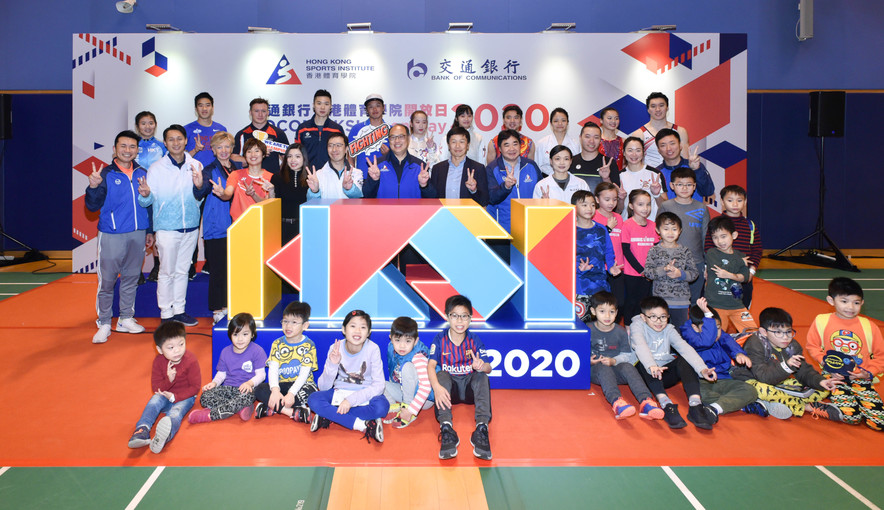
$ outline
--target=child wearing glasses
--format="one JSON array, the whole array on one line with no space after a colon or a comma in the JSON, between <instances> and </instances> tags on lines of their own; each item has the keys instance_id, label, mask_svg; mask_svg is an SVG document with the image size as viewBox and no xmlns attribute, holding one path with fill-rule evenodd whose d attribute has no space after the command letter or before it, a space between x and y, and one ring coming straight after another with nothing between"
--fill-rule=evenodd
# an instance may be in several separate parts
<instances>
[{"instance_id":1,"label":"child wearing glasses","mask_svg":"<svg viewBox=\"0 0 884 510\"><path fill-rule=\"evenodd\" d=\"M430 348L429 375L436 402L435 414L440 426L440 460L456 457L459 438L452 425L452 405L460 403L475 405L476 428L470 439L475 457L489 461L492 456L488 434L488 424L491 419L491 406L488 374L491 370L490 359L481 340L469 330L473 310L470 299L460 295L453 295L446 300L445 311L450 326L437 334Z\"/></svg>"},{"instance_id":2,"label":"child wearing glasses","mask_svg":"<svg viewBox=\"0 0 884 510\"><path fill-rule=\"evenodd\" d=\"M799 417L809 412L816 417L823 417L835 421L844 421L839 407L821 401L841 383L842 376L825 377L806 361L801 346L794 338L795 333L791 315L783 309L770 307L763 310L759 316L760 326L757 332L748 338L743 347L751 362L745 366L735 366L732 373L735 379L744 380L756 388L759 399L765 401L765 406L772 416L786 420L794 415ZM805 386L810 388L805 392Z\"/></svg>"},{"instance_id":3,"label":"child wearing glasses","mask_svg":"<svg viewBox=\"0 0 884 510\"><path fill-rule=\"evenodd\" d=\"M311 309L309 304L296 301L288 304L283 312L282 326L283 336L273 342L267 360L268 380L255 388L255 418L259 419L276 414L281 414L297 422L310 423L310 410L307 404L308 396L318 390L312 373L318 369L316 346L304 333L308 328Z\"/></svg>"},{"instance_id":4,"label":"child wearing glasses","mask_svg":"<svg viewBox=\"0 0 884 510\"><path fill-rule=\"evenodd\" d=\"M708 406L703 404L700 392L699 376L710 382L716 381L717 377L715 370L706 366L705 362L669 322L669 306L663 298L656 296L648 296L640 302L641 313L633 317L630 327L630 339L631 345L639 360L637 368L664 411L664 419L671 429L685 428L686 423L665 390L681 381L690 406L687 418L698 428L710 430L717 421L717 414Z\"/></svg>"}]
</instances>

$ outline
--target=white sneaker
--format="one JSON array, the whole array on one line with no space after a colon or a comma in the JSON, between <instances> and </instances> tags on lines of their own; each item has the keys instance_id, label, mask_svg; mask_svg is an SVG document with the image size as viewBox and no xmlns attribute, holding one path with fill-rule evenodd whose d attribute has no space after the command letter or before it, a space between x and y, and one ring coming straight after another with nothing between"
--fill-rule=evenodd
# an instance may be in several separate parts
<instances>
[{"instance_id":1,"label":"white sneaker","mask_svg":"<svg viewBox=\"0 0 884 510\"><path fill-rule=\"evenodd\" d=\"M124 319L118 320L116 327L117 332L131 333L135 334L144 332L145 328L139 324L137 322L134 318L128 318Z\"/></svg>"},{"instance_id":2,"label":"white sneaker","mask_svg":"<svg viewBox=\"0 0 884 510\"><path fill-rule=\"evenodd\" d=\"M225 311L215 311L217 312L213 312L213 325L216 324L227 316L227 312Z\"/></svg>"},{"instance_id":3,"label":"white sneaker","mask_svg":"<svg viewBox=\"0 0 884 510\"><path fill-rule=\"evenodd\" d=\"M789 407L782 403L759 400L756 401L761 404L768 411L769 415L775 418L783 420L791 418L793 414Z\"/></svg>"},{"instance_id":4,"label":"white sneaker","mask_svg":"<svg viewBox=\"0 0 884 510\"><path fill-rule=\"evenodd\" d=\"M95 344L105 343L108 339L111 333L111 324L103 324L99 325L97 333L93 337L92 342Z\"/></svg>"}]
</instances>

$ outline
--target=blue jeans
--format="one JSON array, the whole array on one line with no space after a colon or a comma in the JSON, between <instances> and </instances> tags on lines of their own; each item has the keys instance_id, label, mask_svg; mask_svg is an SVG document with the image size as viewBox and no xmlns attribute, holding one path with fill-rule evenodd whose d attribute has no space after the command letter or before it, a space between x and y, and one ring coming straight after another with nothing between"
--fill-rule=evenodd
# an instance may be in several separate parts
<instances>
[{"instance_id":1,"label":"blue jeans","mask_svg":"<svg viewBox=\"0 0 884 510\"><path fill-rule=\"evenodd\" d=\"M196 396L174 403L170 402L166 397L158 394L154 394L145 407L142 415L139 419L136 425L136 429L142 426L146 426L148 430L152 428L153 424L161 413L165 413L171 420L172 424L171 433L168 440L171 440L176 434L183 419L194 405Z\"/></svg>"},{"instance_id":2,"label":"blue jeans","mask_svg":"<svg viewBox=\"0 0 884 510\"><path fill-rule=\"evenodd\" d=\"M389 411L389 403L383 395L373 397L367 405L351 407L347 414L337 414L338 406L332 405L331 403L334 393L334 389L330 389L323 391L318 391L311 394L308 398L308 405L313 412L324 418L350 429L354 429L354 423L357 418L367 421L379 419L385 417Z\"/></svg>"}]
</instances>

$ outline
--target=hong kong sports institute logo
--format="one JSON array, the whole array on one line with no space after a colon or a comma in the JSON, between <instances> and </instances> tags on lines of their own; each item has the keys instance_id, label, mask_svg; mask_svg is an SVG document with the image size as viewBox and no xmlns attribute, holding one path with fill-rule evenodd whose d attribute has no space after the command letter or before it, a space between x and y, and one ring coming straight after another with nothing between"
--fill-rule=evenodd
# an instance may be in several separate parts
<instances>
[{"instance_id":1,"label":"hong kong sports institute logo","mask_svg":"<svg viewBox=\"0 0 884 510\"><path fill-rule=\"evenodd\" d=\"M290 85L297 85L302 84L287 56L283 55L276 66L273 72L266 83L271 84L281 85L285 84Z\"/></svg>"}]
</instances>

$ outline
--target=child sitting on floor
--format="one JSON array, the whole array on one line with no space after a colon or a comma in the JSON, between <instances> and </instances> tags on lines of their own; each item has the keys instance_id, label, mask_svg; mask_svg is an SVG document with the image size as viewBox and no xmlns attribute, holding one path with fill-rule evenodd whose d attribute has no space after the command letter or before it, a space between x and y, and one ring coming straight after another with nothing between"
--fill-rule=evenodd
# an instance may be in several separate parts
<instances>
[{"instance_id":1,"label":"child sitting on floor","mask_svg":"<svg viewBox=\"0 0 884 510\"><path fill-rule=\"evenodd\" d=\"M237 413L244 422L251 418L255 386L265 380L264 366L268 357L262 348L252 341L257 337L256 324L251 314L241 313L233 317L228 325L228 336L232 343L221 351L213 380L202 388L203 392L200 398L202 409L192 412L187 419L192 424L225 419Z\"/></svg>"},{"instance_id":2,"label":"child sitting on floor","mask_svg":"<svg viewBox=\"0 0 884 510\"><path fill-rule=\"evenodd\" d=\"M281 323L283 336L273 342L267 362L268 372L268 380L255 388L255 398L258 402L255 407L255 418L259 419L279 413L299 422L310 423L310 410L307 404L309 396L318 389L314 381L313 372L318 369L316 345L302 333L308 329L311 309L309 304L296 301L288 304L284 310Z\"/></svg>"},{"instance_id":3,"label":"child sitting on floor","mask_svg":"<svg viewBox=\"0 0 884 510\"><path fill-rule=\"evenodd\" d=\"M591 297L590 311L596 320L589 324L591 339L591 382L600 385L606 399L611 406L618 420L632 416L636 413L635 407L629 404L623 399L618 384L627 384L639 403L640 417L646 419L663 419L664 413L657 405L643 379L634 365L636 357L631 348L626 330L615 322L617 314L617 303L613 294L606 291L599 291Z\"/></svg>"},{"instance_id":4,"label":"child sitting on floor","mask_svg":"<svg viewBox=\"0 0 884 510\"><path fill-rule=\"evenodd\" d=\"M682 336L695 350L709 367L714 367L718 379L712 382L700 380L700 390L702 399L719 415L739 410L764 417L769 415L762 401L757 401L757 394L754 388L746 382L733 379L731 375L732 359L736 364L751 367L751 362L743 350L729 334L721 331L717 311L708 308L706 298L700 298L695 306L691 307L689 316L690 320L681 326L680 331Z\"/></svg>"},{"instance_id":5,"label":"child sitting on floor","mask_svg":"<svg viewBox=\"0 0 884 510\"><path fill-rule=\"evenodd\" d=\"M342 329L344 340L335 341L329 349L323 372L318 381L319 390L308 397L308 404L313 413L310 431L315 432L320 428L327 428L333 422L354 430L362 432L370 444L372 438L380 443L384 440L382 419L389 412L389 403L383 395L385 384L379 346L370 340L371 320L369 314L361 310L353 310L346 315Z\"/></svg>"},{"instance_id":6,"label":"child sitting on floor","mask_svg":"<svg viewBox=\"0 0 884 510\"><path fill-rule=\"evenodd\" d=\"M673 430L687 426L679 413L677 407L666 394L665 389L674 386L680 381L687 396L690 408L687 417L697 428L710 430L717 421L717 414L702 402L698 375L711 382L716 380L715 370L706 366L703 360L668 321L669 311L666 301L658 296L648 296L640 302L641 314L633 316L630 327L630 341L640 363L637 367L649 388L663 407L665 421ZM672 349L676 351L678 355L673 354Z\"/></svg>"},{"instance_id":7,"label":"child sitting on floor","mask_svg":"<svg viewBox=\"0 0 884 510\"><path fill-rule=\"evenodd\" d=\"M743 346L752 365L734 367L732 374L736 379L743 380L754 386L758 394L772 416L783 419L793 416L802 416L807 411L814 415L828 418L834 421L843 421L841 411L833 405L821 402L837 385L841 376L825 377L814 369L805 359L801 346L794 338L795 331L792 327L792 317L786 310L769 306L759 314L760 324L758 331L747 339ZM803 391L805 386L810 387L807 393Z\"/></svg>"},{"instance_id":8,"label":"child sitting on floor","mask_svg":"<svg viewBox=\"0 0 884 510\"><path fill-rule=\"evenodd\" d=\"M138 448L150 445L150 450L154 453L160 453L164 447L176 434L184 417L192 407L199 389L200 373L198 361L195 355L186 349L185 325L177 321L170 321L161 324L153 334L158 353L153 362L151 374L151 389L155 392L147 404L128 443L129 448ZM149 435L150 430L160 413L166 414L157 424L155 435L152 440Z\"/></svg>"},{"instance_id":9,"label":"child sitting on floor","mask_svg":"<svg viewBox=\"0 0 884 510\"><path fill-rule=\"evenodd\" d=\"M466 296L454 295L446 299L445 310L450 326L436 335L430 349L429 375L436 399L436 418L440 425L440 459L449 459L456 456L459 439L452 425L452 405L460 403L475 405L475 420L477 425L471 437L474 456L484 460L490 460L492 456L488 434L488 424L492 417L488 374L492 369L483 342L469 330L473 310L471 302Z\"/></svg>"},{"instance_id":10,"label":"child sitting on floor","mask_svg":"<svg viewBox=\"0 0 884 510\"><path fill-rule=\"evenodd\" d=\"M844 423L858 424L864 421L869 428L879 431L884 430L884 405L881 397L874 387L874 378L884 372L884 340L878 327L867 318L859 316L864 300L862 287L852 279L844 277L836 277L829 283L827 301L834 309L834 313L818 315L808 332L806 347L809 353L823 368L825 374L840 369L848 379L849 384L839 385L831 392L830 401L841 410ZM852 365L852 370L846 370Z\"/></svg>"},{"instance_id":11,"label":"child sitting on floor","mask_svg":"<svg viewBox=\"0 0 884 510\"><path fill-rule=\"evenodd\" d=\"M383 423L393 423L395 428L403 428L412 423L421 410L433 407L434 403L430 381L427 371L429 349L418 339L418 324L413 318L403 316L394 320L391 326L390 337L387 352L389 379L385 384L384 395L390 404L390 411L396 413L395 417Z\"/></svg>"}]
</instances>

